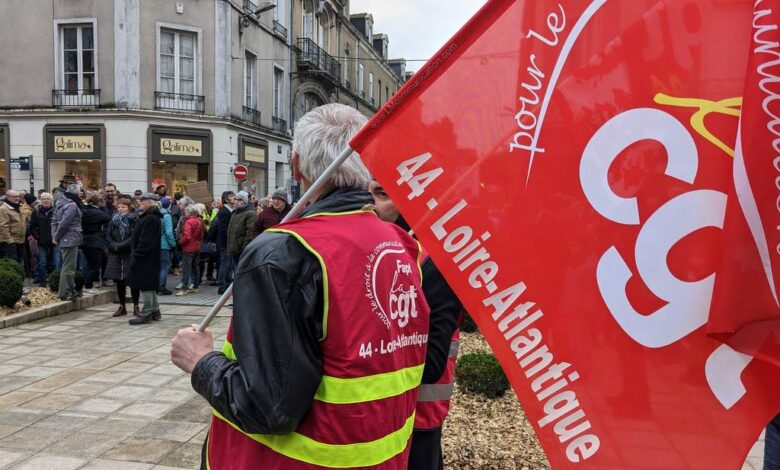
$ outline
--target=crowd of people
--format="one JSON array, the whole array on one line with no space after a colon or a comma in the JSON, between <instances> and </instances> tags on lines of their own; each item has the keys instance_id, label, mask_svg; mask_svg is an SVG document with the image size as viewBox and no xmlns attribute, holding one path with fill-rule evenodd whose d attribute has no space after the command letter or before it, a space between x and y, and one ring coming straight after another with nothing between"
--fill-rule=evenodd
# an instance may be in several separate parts
<instances>
[{"instance_id":1,"label":"crowd of people","mask_svg":"<svg viewBox=\"0 0 780 470\"><path fill-rule=\"evenodd\" d=\"M290 209L287 193L281 189L259 200L244 191L223 193L218 201L196 202L185 194L168 195L166 185L158 185L153 193L136 190L131 194L122 193L111 182L99 191L85 190L72 175L66 175L51 192L40 190L37 195L24 191L9 190L0 197L0 258L11 258L21 263L28 277L41 287L46 287L51 272L60 271L58 296L63 300L75 300L83 294L76 287L76 272L81 272L87 294L97 287L116 287L119 305L113 316L133 315L132 325L161 319L157 295L185 295L196 292L204 281L218 287L221 294L230 285L237 260L250 241L269 227L278 224ZM182 276L173 292L167 286L169 274ZM126 295L129 286L133 312L128 311Z\"/></svg>"}]
</instances>

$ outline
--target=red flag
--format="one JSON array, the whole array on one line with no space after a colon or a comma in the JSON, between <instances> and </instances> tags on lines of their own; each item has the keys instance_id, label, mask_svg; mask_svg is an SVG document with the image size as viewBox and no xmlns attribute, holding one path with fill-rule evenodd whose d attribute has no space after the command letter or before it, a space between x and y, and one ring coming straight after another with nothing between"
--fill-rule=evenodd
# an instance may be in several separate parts
<instances>
[{"instance_id":1,"label":"red flag","mask_svg":"<svg viewBox=\"0 0 780 470\"><path fill-rule=\"evenodd\" d=\"M749 46L752 1L492 0L381 110L351 144L387 190L477 322L503 366L554 468L617 469L738 469L766 423L780 408L780 374L768 361L753 361L742 367L741 356L723 352L722 344L705 334L723 247L723 229Z\"/></svg>"},{"instance_id":2,"label":"red flag","mask_svg":"<svg viewBox=\"0 0 780 470\"><path fill-rule=\"evenodd\" d=\"M780 98L780 0L759 0L754 3L752 33L740 124L735 151L733 176L734 184L729 196L724 227L724 253L707 328L711 335L724 341L743 355L724 347L725 351L741 365L747 365L753 356L780 365L780 302L777 297L780 284L780 106L777 102Z\"/></svg>"}]
</instances>

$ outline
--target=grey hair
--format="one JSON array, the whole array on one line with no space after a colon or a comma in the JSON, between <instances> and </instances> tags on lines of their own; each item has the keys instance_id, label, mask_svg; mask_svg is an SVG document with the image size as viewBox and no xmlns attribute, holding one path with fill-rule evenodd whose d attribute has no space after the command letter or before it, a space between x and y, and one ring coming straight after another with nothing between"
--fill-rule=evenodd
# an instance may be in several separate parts
<instances>
[{"instance_id":1,"label":"grey hair","mask_svg":"<svg viewBox=\"0 0 780 470\"><path fill-rule=\"evenodd\" d=\"M81 187L79 185L75 184L69 184L67 188L66 192L72 194L79 195L81 191Z\"/></svg>"},{"instance_id":2,"label":"grey hair","mask_svg":"<svg viewBox=\"0 0 780 470\"><path fill-rule=\"evenodd\" d=\"M303 116L296 124L292 151L299 155L299 166L301 174L310 182L316 181L347 146L352 137L366 124L367 118L355 109L345 105L335 103L318 107ZM357 154L352 154L336 171L331 177L332 184L339 188L350 187L366 189L371 181L370 174Z\"/></svg>"},{"instance_id":3,"label":"grey hair","mask_svg":"<svg viewBox=\"0 0 780 470\"><path fill-rule=\"evenodd\" d=\"M194 215L198 216L200 215L198 210L196 206L194 205L188 205L190 206L186 206L185 212L186 210L187 215Z\"/></svg>"},{"instance_id":4,"label":"grey hair","mask_svg":"<svg viewBox=\"0 0 780 470\"><path fill-rule=\"evenodd\" d=\"M184 205L186 207L190 206L194 204L194 200L188 196L184 196L180 199L180 203Z\"/></svg>"}]
</instances>

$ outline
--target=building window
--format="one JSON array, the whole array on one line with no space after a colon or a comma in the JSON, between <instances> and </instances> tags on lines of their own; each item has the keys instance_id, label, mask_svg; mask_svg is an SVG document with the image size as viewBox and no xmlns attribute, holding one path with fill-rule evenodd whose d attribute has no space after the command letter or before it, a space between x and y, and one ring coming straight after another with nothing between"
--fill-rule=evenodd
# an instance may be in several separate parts
<instances>
[{"instance_id":1,"label":"building window","mask_svg":"<svg viewBox=\"0 0 780 470\"><path fill-rule=\"evenodd\" d=\"M327 53L329 52L329 22L327 13L323 12L319 17L318 26L318 43L321 48Z\"/></svg>"},{"instance_id":2,"label":"building window","mask_svg":"<svg viewBox=\"0 0 780 470\"><path fill-rule=\"evenodd\" d=\"M160 30L160 62L159 75L160 91L168 93L191 95L197 95L196 82L195 78L197 70L196 55L196 35L192 33L170 30Z\"/></svg>"},{"instance_id":3,"label":"building window","mask_svg":"<svg viewBox=\"0 0 780 470\"><path fill-rule=\"evenodd\" d=\"M313 39L314 25L314 9L313 4L311 0L305 0L303 3L303 8L302 12L303 18L303 27L302 29L304 38L312 40Z\"/></svg>"},{"instance_id":4,"label":"building window","mask_svg":"<svg viewBox=\"0 0 780 470\"><path fill-rule=\"evenodd\" d=\"M350 83L350 60L351 60L349 52L345 52L345 56L343 62L343 77L345 77L346 83L346 87L351 90Z\"/></svg>"},{"instance_id":5,"label":"building window","mask_svg":"<svg viewBox=\"0 0 780 470\"><path fill-rule=\"evenodd\" d=\"M357 82L358 91L361 96L361 97L365 98L364 83L364 68L363 64L358 64L357 79L358 84Z\"/></svg>"},{"instance_id":6,"label":"building window","mask_svg":"<svg viewBox=\"0 0 780 470\"><path fill-rule=\"evenodd\" d=\"M275 184L277 189L286 189L286 182L284 176L284 163L280 162L275 162Z\"/></svg>"},{"instance_id":7,"label":"building window","mask_svg":"<svg viewBox=\"0 0 780 470\"><path fill-rule=\"evenodd\" d=\"M378 100L378 104L381 105L382 103L382 81L380 80L378 80L377 90Z\"/></svg>"},{"instance_id":8,"label":"building window","mask_svg":"<svg viewBox=\"0 0 780 470\"><path fill-rule=\"evenodd\" d=\"M283 102L283 97L284 73L281 69L274 67L273 97L273 116L277 118L282 118Z\"/></svg>"},{"instance_id":9,"label":"building window","mask_svg":"<svg viewBox=\"0 0 780 470\"><path fill-rule=\"evenodd\" d=\"M96 66L95 51L94 28L92 24L61 26L61 50L62 70L61 81L63 89L70 92L83 92L90 94L96 87Z\"/></svg>"},{"instance_id":10,"label":"building window","mask_svg":"<svg viewBox=\"0 0 780 470\"><path fill-rule=\"evenodd\" d=\"M257 109L257 99L256 56L247 51L245 54L245 96L244 103L247 108Z\"/></svg>"},{"instance_id":11,"label":"building window","mask_svg":"<svg viewBox=\"0 0 780 470\"><path fill-rule=\"evenodd\" d=\"M374 77L373 73L369 72L369 99L372 103L373 105L374 99Z\"/></svg>"},{"instance_id":12,"label":"building window","mask_svg":"<svg viewBox=\"0 0 780 470\"><path fill-rule=\"evenodd\" d=\"M385 87L385 102L389 101L389 87Z\"/></svg>"}]
</instances>

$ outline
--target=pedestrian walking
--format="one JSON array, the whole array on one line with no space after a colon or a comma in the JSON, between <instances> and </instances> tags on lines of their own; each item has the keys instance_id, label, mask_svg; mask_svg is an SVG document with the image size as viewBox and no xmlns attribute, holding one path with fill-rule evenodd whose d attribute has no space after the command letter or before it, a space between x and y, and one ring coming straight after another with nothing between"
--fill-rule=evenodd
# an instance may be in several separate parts
<instances>
[{"instance_id":1,"label":"pedestrian walking","mask_svg":"<svg viewBox=\"0 0 780 470\"><path fill-rule=\"evenodd\" d=\"M31 216L29 234L36 241L38 249L37 256L37 266L35 274L35 282L41 287L46 287L48 276L58 265L58 256L59 252L52 242L52 231L51 233L52 220L54 213L53 198L50 193L44 192L39 197L40 204Z\"/></svg>"},{"instance_id":2,"label":"pedestrian walking","mask_svg":"<svg viewBox=\"0 0 780 470\"><path fill-rule=\"evenodd\" d=\"M100 276L105 245L105 226L112 218L100 207L101 201L97 193L93 191L89 191L86 196L85 203L83 207L82 227L83 237L81 248L86 260L86 271L84 274L84 287L92 290L96 283L100 283Z\"/></svg>"},{"instance_id":3,"label":"pedestrian walking","mask_svg":"<svg viewBox=\"0 0 780 470\"><path fill-rule=\"evenodd\" d=\"M158 291L160 295L171 295L174 293L167 288L167 280L171 265L172 251L176 249L176 243L173 226L173 221L169 211L171 204L171 199L166 196L161 201L162 226L161 245L161 259Z\"/></svg>"},{"instance_id":4,"label":"pedestrian walking","mask_svg":"<svg viewBox=\"0 0 780 470\"><path fill-rule=\"evenodd\" d=\"M137 220L137 215L133 209L133 201L128 198L119 198L116 202L116 211L106 228L106 240L108 255L108 261L106 269L106 277L114 281L119 302L119 307L113 315L115 317L127 315L126 298L131 258L131 236ZM140 296L140 290L131 288L131 297L133 304L133 316L140 316L139 304Z\"/></svg>"},{"instance_id":5,"label":"pedestrian walking","mask_svg":"<svg viewBox=\"0 0 780 470\"><path fill-rule=\"evenodd\" d=\"M178 296L184 295L186 291L193 292L197 291L199 284L199 278L197 260L201 247L204 236L204 226L197 209L196 205L190 205L185 209L186 215L183 221L179 242L182 252L182 259L181 263L182 271L181 287L176 294Z\"/></svg>"},{"instance_id":6,"label":"pedestrian walking","mask_svg":"<svg viewBox=\"0 0 780 470\"><path fill-rule=\"evenodd\" d=\"M57 201L52 222L52 242L59 248L63 262L59 283L59 298L63 300L74 300L81 295L75 288L75 276L79 247L83 240L81 222L82 224L83 205L80 198L81 188L75 184L71 184Z\"/></svg>"},{"instance_id":7,"label":"pedestrian walking","mask_svg":"<svg viewBox=\"0 0 780 470\"><path fill-rule=\"evenodd\" d=\"M424 337L428 334L428 308L420 292L419 245L399 227L381 221L373 212L362 208L373 201L366 189L371 178L355 154L327 181L324 189L298 220L267 230L250 244L241 259L234 281L234 311L222 352L214 352L211 332L197 332L197 325L179 331L172 344L172 362L190 374L193 388L213 406L214 414L204 447L202 468L229 470L353 467L398 470L406 468L418 389L425 359L426 342L413 340L389 351L377 352L381 340ZM306 114L297 122L292 158L293 172L301 176L304 189L313 184L366 121L358 111L343 105L325 105ZM390 303L390 293L404 294L405 316L384 320L373 312L399 312ZM375 260L371 275L375 296L368 297L364 269L367 259Z\"/></svg>"},{"instance_id":8,"label":"pedestrian walking","mask_svg":"<svg viewBox=\"0 0 780 470\"><path fill-rule=\"evenodd\" d=\"M159 283L162 225L162 215L158 206L159 196L153 193L144 193L139 198L139 207L140 211L136 225L132 233L131 242L131 257L129 279L130 287L140 290L143 301L143 307L140 316L129 320L129 325L140 325L161 319L161 314L157 294Z\"/></svg>"},{"instance_id":9,"label":"pedestrian walking","mask_svg":"<svg viewBox=\"0 0 780 470\"><path fill-rule=\"evenodd\" d=\"M249 196L247 192L243 191L239 191L235 196L234 201L234 210L228 228L228 235L227 250L231 257L234 265L237 266L240 255L253 238L253 232L256 216L253 206L249 202Z\"/></svg>"},{"instance_id":10,"label":"pedestrian walking","mask_svg":"<svg viewBox=\"0 0 780 470\"><path fill-rule=\"evenodd\" d=\"M19 192L14 190L8 190L5 195L5 201L0 204L0 257L4 257L12 259L20 263L24 263L25 241L26 229L25 220L21 211L21 196Z\"/></svg>"}]
</instances>

